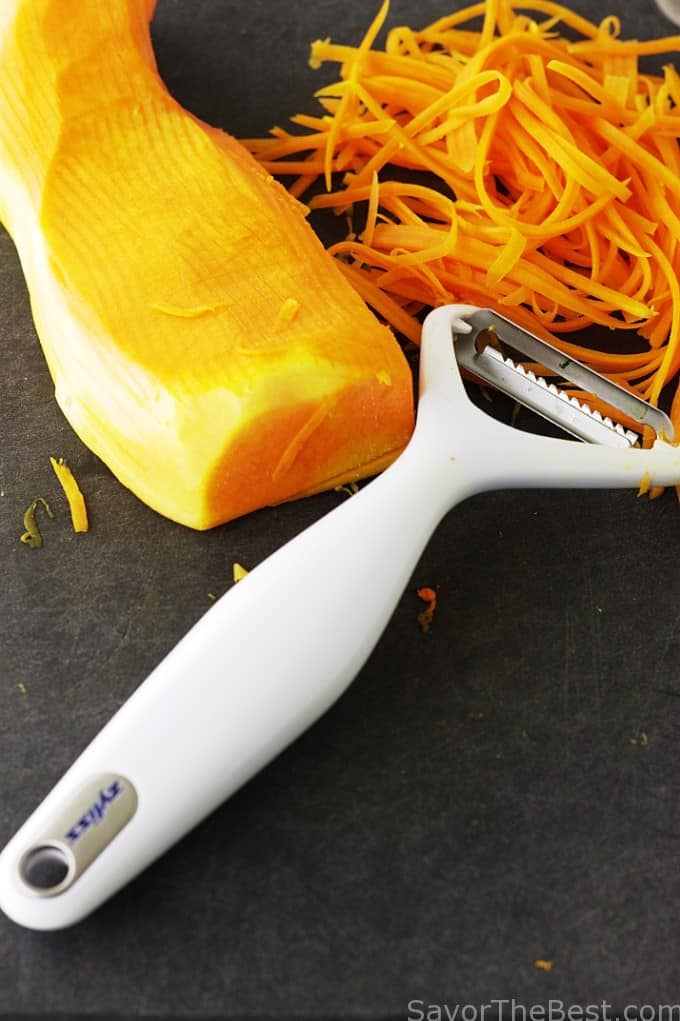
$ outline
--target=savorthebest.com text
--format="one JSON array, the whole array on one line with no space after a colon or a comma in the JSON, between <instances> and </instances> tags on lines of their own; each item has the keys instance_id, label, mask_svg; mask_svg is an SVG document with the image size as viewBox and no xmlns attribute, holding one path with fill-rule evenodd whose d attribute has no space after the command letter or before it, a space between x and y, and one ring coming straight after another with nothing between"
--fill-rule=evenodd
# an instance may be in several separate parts
<instances>
[{"instance_id":1,"label":"savorthebest.com text","mask_svg":"<svg viewBox=\"0 0 680 1021\"><path fill-rule=\"evenodd\" d=\"M566 1004L563 1000L552 999L543 1004L528 1005L512 998L497 998L482 1004L433 1003L423 999L411 999L408 1004L406 1021L680 1021L680 1003L670 1004L632 1004L616 1008L606 1000L588 1004Z\"/></svg>"}]
</instances>

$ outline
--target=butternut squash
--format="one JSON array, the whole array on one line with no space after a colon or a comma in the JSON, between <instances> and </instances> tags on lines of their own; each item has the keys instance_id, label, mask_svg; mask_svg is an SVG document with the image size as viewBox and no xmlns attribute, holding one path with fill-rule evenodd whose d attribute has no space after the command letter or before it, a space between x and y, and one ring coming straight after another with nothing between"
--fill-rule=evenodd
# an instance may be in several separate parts
<instances>
[{"instance_id":1,"label":"butternut squash","mask_svg":"<svg viewBox=\"0 0 680 1021\"><path fill-rule=\"evenodd\" d=\"M79 436L137 496L166 517L202 530L258 508L341 484L382 470L405 445L413 424L411 372L396 341L354 292L305 219L305 210L231 136L199 121L171 98L156 69L149 28L156 0L2 0L0 7L0 218L15 241L28 286L36 328L55 384L56 400Z\"/></svg>"}]
</instances>

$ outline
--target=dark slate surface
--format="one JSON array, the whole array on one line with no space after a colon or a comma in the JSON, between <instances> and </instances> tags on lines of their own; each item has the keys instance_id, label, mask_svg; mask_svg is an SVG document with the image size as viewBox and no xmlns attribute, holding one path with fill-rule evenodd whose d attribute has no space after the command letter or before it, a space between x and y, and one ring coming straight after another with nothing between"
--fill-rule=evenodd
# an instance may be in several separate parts
<instances>
[{"instance_id":1,"label":"dark slate surface","mask_svg":"<svg viewBox=\"0 0 680 1021\"><path fill-rule=\"evenodd\" d=\"M107 1017L407 1017L409 1000L451 1007L514 998L518 1004L659 1004L680 998L677 955L680 827L680 511L673 493L652 504L629 493L537 493L484 495L455 510L439 528L373 657L345 697L306 735L171 852L86 922L66 932L39 935L0 919L0 1013L4 1017L73 1016L91 1011ZM207 534L196 534L160 519L120 487L72 433L55 404L14 249L5 235L0 238L0 546L2 563L0 678L0 842L7 840L76 755L160 658L228 585L233 560L252 566L344 497L333 494L258 513ZM323 35L355 42L375 5L335 0L293 5L256 0L160 0L155 36L161 69L172 91L194 111L237 134L256 135L302 107L323 78L306 67L308 41ZM67 457L87 494L93 530L82 538L65 528L65 510L47 460L50 453ZM22 509L38 494L51 499L60 517L44 526L45 547L36 553L19 544ZM670 30L648 0L626 0L623 31L649 36ZM394 1L391 22L422 23L451 9L440 0ZM434 631L423 636L416 625L418 584L441 586ZM609 12L604 4L580 2L578 8L596 18ZM552 973L535 968L537 958L555 961Z\"/></svg>"}]
</instances>

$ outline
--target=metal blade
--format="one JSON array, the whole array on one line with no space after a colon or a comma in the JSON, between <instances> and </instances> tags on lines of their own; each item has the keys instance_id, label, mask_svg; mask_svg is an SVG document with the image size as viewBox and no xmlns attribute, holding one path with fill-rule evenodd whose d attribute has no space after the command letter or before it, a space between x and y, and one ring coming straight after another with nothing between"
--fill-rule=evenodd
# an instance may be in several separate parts
<instances>
[{"instance_id":1,"label":"metal blade","mask_svg":"<svg viewBox=\"0 0 680 1021\"><path fill-rule=\"evenodd\" d=\"M470 333L457 335L455 349L458 362L472 373L531 409L551 422L584 441L619 446L634 446L639 440L639 436L568 394L557 385L527 370L492 343L484 342L480 335L490 331L521 355L544 366L583 390L585 394L593 394L638 423L641 427L650 426L658 436L672 443L674 436L673 426L667 415L633 394L493 311L482 309L465 318L472 328Z\"/></svg>"}]
</instances>

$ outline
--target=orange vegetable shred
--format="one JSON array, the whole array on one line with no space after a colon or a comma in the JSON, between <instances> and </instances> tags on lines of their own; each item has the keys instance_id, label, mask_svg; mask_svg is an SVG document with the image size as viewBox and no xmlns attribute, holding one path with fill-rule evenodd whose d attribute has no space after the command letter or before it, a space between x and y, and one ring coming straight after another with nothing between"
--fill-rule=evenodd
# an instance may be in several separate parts
<instances>
[{"instance_id":1,"label":"orange vegetable shred","mask_svg":"<svg viewBox=\"0 0 680 1021\"><path fill-rule=\"evenodd\" d=\"M536 968L545 972L551 972L554 966L554 962L550 960L539 959L534 962Z\"/></svg>"},{"instance_id":2,"label":"orange vegetable shred","mask_svg":"<svg viewBox=\"0 0 680 1021\"><path fill-rule=\"evenodd\" d=\"M427 604L426 608L418 614L418 622L422 631L426 633L430 631L437 604L437 593L435 589L426 586L418 589L417 594L420 599Z\"/></svg>"},{"instance_id":3,"label":"orange vegetable shred","mask_svg":"<svg viewBox=\"0 0 680 1021\"><path fill-rule=\"evenodd\" d=\"M669 64L658 75L641 71L638 58L678 51L680 35L648 41L622 40L620 20L612 15L595 24L552 0L527 0L517 10L509 0L486 0L450 14L421 29L392 27L380 48L376 42L389 12L384 2L359 47L321 40L313 43L310 65L339 64L339 78L317 92L320 114L293 116L294 130L275 129L271 138L246 140L245 144L271 174L293 176L291 190L314 209L327 208L351 220L349 237L331 247L348 279L369 305L407 339L418 344L423 311L452 301L492 307L655 405L670 383L670 414L680 430L680 160L680 74ZM605 327L580 338L572 335L591 326Z\"/></svg>"},{"instance_id":4,"label":"orange vegetable shred","mask_svg":"<svg viewBox=\"0 0 680 1021\"><path fill-rule=\"evenodd\" d=\"M87 532L89 528L88 516L84 497L71 470L63 458L57 459L50 457L50 462L67 499L69 506L74 532L79 533Z\"/></svg>"}]
</instances>

